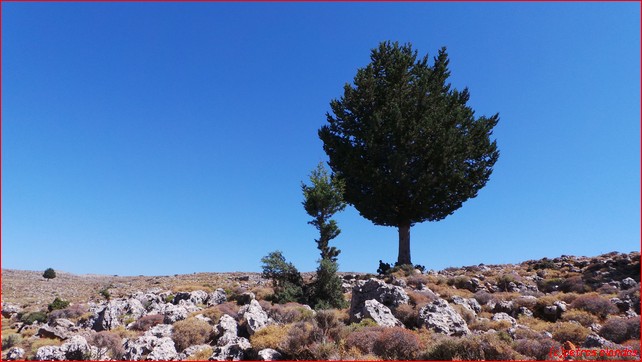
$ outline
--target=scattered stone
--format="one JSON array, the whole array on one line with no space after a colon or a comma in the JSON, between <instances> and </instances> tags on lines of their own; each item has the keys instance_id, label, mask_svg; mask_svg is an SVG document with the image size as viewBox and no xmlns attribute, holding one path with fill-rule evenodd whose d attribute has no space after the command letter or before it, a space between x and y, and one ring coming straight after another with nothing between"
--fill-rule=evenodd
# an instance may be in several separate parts
<instances>
[{"instance_id":1,"label":"scattered stone","mask_svg":"<svg viewBox=\"0 0 642 362\"><path fill-rule=\"evenodd\" d=\"M180 320L186 319L189 315L189 311L185 307L181 305L175 305L168 303L165 307L163 312L164 316L164 324L172 324Z\"/></svg>"},{"instance_id":2,"label":"scattered stone","mask_svg":"<svg viewBox=\"0 0 642 362\"><path fill-rule=\"evenodd\" d=\"M59 346L42 346L37 349L35 356L35 360L42 360L61 361L65 359L65 354L61 351Z\"/></svg>"},{"instance_id":3,"label":"scattered stone","mask_svg":"<svg viewBox=\"0 0 642 362\"><path fill-rule=\"evenodd\" d=\"M452 303L454 304L461 305L465 308L472 312L476 317L477 313L481 312L481 306L477 301L476 299L472 298L464 298L457 296L453 296L452 299Z\"/></svg>"},{"instance_id":4,"label":"scattered stone","mask_svg":"<svg viewBox=\"0 0 642 362\"><path fill-rule=\"evenodd\" d=\"M7 352L6 359L9 360L23 360L25 355L25 350L21 348L15 346L10 348Z\"/></svg>"},{"instance_id":5,"label":"scattered stone","mask_svg":"<svg viewBox=\"0 0 642 362\"><path fill-rule=\"evenodd\" d=\"M506 301L502 300L494 304L492 308L492 312L495 313L501 313L512 314L514 311L514 305L512 301Z\"/></svg>"},{"instance_id":6,"label":"scattered stone","mask_svg":"<svg viewBox=\"0 0 642 362\"><path fill-rule=\"evenodd\" d=\"M637 282L635 282L635 280L630 277L627 277L621 281L621 285L622 289L628 289L633 288L637 286Z\"/></svg>"},{"instance_id":7,"label":"scattered stone","mask_svg":"<svg viewBox=\"0 0 642 362\"><path fill-rule=\"evenodd\" d=\"M517 321L512 317L508 314L504 312L500 312L493 315L492 320L495 321L506 321L510 322L512 327L514 327L517 325Z\"/></svg>"},{"instance_id":8,"label":"scattered stone","mask_svg":"<svg viewBox=\"0 0 642 362\"><path fill-rule=\"evenodd\" d=\"M154 326L143 334L147 335L157 337L157 338L170 337L172 336L173 328L173 326L168 324L159 324Z\"/></svg>"},{"instance_id":9,"label":"scattered stone","mask_svg":"<svg viewBox=\"0 0 642 362\"><path fill-rule=\"evenodd\" d=\"M245 292L236 298L238 304L242 305L246 305L250 303L252 301L256 299L256 297L254 293L250 292Z\"/></svg>"},{"instance_id":10,"label":"scattered stone","mask_svg":"<svg viewBox=\"0 0 642 362\"><path fill-rule=\"evenodd\" d=\"M1 305L2 310L2 314L5 318L9 318L14 315L20 312L21 308L17 305L5 302L2 302Z\"/></svg>"},{"instance_id":11,"label":"scattered stone","mask_svg":"<svg viewBox=\"0 0 642 362\"><path fill-rule=\"evenodd\" d=\"M419 313L418 322L419 326L424 326L436 332L448 335L461 336L470 334L470 331L464 319L443 299L438 299L420 309Z\"/></svg>"},{"instance_id":12,"label":"scattered stone","mask_svg":"<svg viewBox=\"0 0 642 362\"><path fill-rule=\"evenodd\" d=\"M259 351L258 354L259 360L266 361L277 361L282 359L282 354L279 352L275 350L270 348L266 348Z\"/></svg>"},{"instance_id":13,"label":"scattered stone","mask_svg":"<svg viewBox=\"0 0 642 362\"><path fill-rule=\"evenodd\" d=\"M64 340L68 339L70 337L69 333L65 328L59 327L54 327L47 325L42 325L38 330L35 335L42 338L46 338Z\"/></svg>"},{"instance_id":14,"label":"scattered stone","mask_svg":"<svg viewBox=\"0 0 642 362\"><path fill-rule=\"evenodd\" d=\"M223 346L227 344L232 343L237 337L238 324L230 315L225 314L221 316L218 324L215 326L215 330L219 338L217 343L219 346Z\"/></svg>"}]
</instances>

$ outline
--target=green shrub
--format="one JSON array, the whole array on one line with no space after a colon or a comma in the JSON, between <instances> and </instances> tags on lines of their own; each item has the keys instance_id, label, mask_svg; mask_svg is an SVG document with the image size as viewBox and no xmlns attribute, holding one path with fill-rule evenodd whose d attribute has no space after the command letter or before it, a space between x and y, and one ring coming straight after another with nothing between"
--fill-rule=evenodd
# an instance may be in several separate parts
<instances>
[{"instance_id":1,"label":"green shrub","mask_svg":"<svg viewBox=\"0 0 642 362\"><path fill-rule=\"evenodd\" d=\"M48 305L48 308L49 312L56 310L59 310L67 308L70 304L69 301L62 300L57 297L56 297L53 302Z\"/></svg>"},{"instance_id":2,"label":"green shrub","mask_svg":"<svg viewBox=\"0 0 642 362\"><path fill-rule=\"evenodd\" d=\"M34 312L22 315L20 319L20 321L28 325L30 325L34 323L35 322L43 323L47 320L47 316L45 312L36 311L38 312Z\"/></svg>"},{"instance_id":3,"label":"green shrub","mask_svg":"<svg viewBox=\"0 0 642 362\"><path fill-rule=\"evenodd\" d=\"M50 279L52 279L56 277L56 273L53 268L48 268L44 271L43 276L43 277L49 280Z\"/></svg>"},{"instance_id":4,"label":"green shrub","mask_svg":"<svg viewBox=\"0 0 642 362\"><path fill-rule=\"evenodd\" d=\"M262 263L262 277L272 279L273 285L275 291L274 296L274 301L278 303L283 303L299 301L304 303L303 280L299 272L293 264L287 262L280 251L273 251L265 257L261 259Z\"/></svg>"},{"instance_id":5,"label":"green shrub","mask_svg":"<svg viewBox=\"0 0 642 362\"><path fill-rule=\"evenodd\" d=\"M337 274L337 263L327 259L322 259L317 270L316 278L312 286L312 296L311 301L315 309L319 310L320 309L343 308L347 306L347 304L342 291L342 280Z\"/></svg>"},{"instance_id":6,"label":"green shrub","mask_svg":"<svg viewBox=\"0 0 642 362\"><path fill-rule=\"evenodd\" d=\"M9 334L9 335L2 337L2 349L5 350L17 345L21 343L22 339L22 337L18 334Z\"/></svg>"}]
</instances>

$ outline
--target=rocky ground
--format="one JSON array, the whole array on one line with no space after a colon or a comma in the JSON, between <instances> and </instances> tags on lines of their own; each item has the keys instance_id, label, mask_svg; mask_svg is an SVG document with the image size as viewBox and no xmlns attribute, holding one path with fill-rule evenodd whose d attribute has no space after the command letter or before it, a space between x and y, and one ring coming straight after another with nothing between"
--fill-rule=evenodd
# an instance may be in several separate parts
<instances>
[{"instance_id":1,"label":"rocky ground","mask_svg":"<svg viewBox=\"0 0 642 362\"><path fill-rule=\"evenodd\" d=\"M2 358L6 360L118 360L276 360L281 359L334 360L417 359L440 360L526 360L563 359L550 353L560 349L594 351L572 359L639 359L639 356L598 356L600 350L627 351L640 350L640 252L625 254L616 252L594 257L563 256L552 259L533 260L514 265L476 265L439 271L399 270L384 276L342 273L344 293L349 308L317 311L299 303L276 304L269 302L272 293L271 282L254 273L212 273L151 277L129 277L67 274L60 272L51 280L44 279L41 272L2 270Z\"/></svg>"}]
</instances>

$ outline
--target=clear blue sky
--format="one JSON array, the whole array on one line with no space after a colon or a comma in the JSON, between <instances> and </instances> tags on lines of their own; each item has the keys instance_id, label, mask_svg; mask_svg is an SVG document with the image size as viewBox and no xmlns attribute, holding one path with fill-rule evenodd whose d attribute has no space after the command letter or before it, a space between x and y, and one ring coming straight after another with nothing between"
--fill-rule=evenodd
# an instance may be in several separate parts
<instances>
[{"instance_id":1,"label":"clear blue sky","mask_svg":"<svg viewBox=\"0 0 642 362\"><path fill-rule=\"evenodd\" d=\"M501 114L495 134L501 153L490 181L478 196L442 222L417 224L411 231L412 261L437 269L452 266L514 262L566 254L591 256L614 250L625 252L640 250L640 4L632 3L2 3L2 267L33 270L54 269L78 273L163 275L211 271L260 271L260 257L277 248L303 272L317 268L316 232L303 208L300 185L319 161L328 161L316 132L324 123L330 100L342 95L342 86L369 62L369 51L384 39L411 43L423 54L433 55L444 45L450 54L453 87L471 89L470 104L479 115ZM343 232L333 243L342 250L339 260L342 271L375 271L379 259L394 261L397 256L397 229L373 225L351 207L336 217Z\"/></svg>"}]
</instances>

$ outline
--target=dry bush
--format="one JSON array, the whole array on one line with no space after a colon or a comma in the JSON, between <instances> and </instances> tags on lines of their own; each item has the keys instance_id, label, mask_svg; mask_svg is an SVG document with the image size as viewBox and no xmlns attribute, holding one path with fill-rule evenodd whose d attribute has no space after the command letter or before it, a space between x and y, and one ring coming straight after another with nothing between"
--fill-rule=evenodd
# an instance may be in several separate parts
<instances>
[{"instance_id":1,"label":"dry bush","mask_svg":"<svg viewBox=\"0 0 642 362\"><path fill-rule=\"evenodd\" d=\"M277 349L281 349L281 344L285 341L288 336L288 333L292 325L280 325L272 324L274 325L269 325L257 331L250 337L250 341L253 348L258 351L259 350L267 348Z\"/></svg>"},{"instance_id":2,"label":"dry bush","mask_svg":"<svg viewBox=\"0 0 642 362\"><path fill-rule=\"evenodd\" d=\"M22 341L22 337L20 334L12 333L14 334L10 334L3 336L2 337L2 350L6 350L21 343Z\"/></svg>"},{"instance_id":3,"label":"dry bush","mask_svg":"<svg viewBox=\"0 0 642 362\"><path fill-rule=\"evenodd\" d=\"M313 343L317 343L322 341L323 337L322 331L315 325L309 322L297 322L290 329L287 337L282 347L282 352L286 355L287 359L306 360L311 360L315 358L310 348Z\"/></svg>"},{"instance_id":4,"label":"dry bush","mask_svg":"<svg viewBox=\"0 0 642 362\"><path fill-rule=\"evenodd\" d=\"M265 287L259 286L252 289L251 290L255 295L256 299L260 301L270 299L274 294L274 290L269 287Z\"/></svg>"},{"instance_id":5,"label":"dry bush","mask_svg":"<svg viewBox=\"0 0 642 362\"><path fill-rule=\"evenodd\" d=\"M583 281L582 276L576 275L574 276L568 277L564 279L559 288L562 292L567 292L586 293L592 289Z\"/></svg>"},{"instance_id":6,"label":"dry bush","mask_svg":"<svg viewBox=\"0 0 642 362\"><path fill-rule=\"evenodd\" d=\"M423 285L424 285L430 282L430 279L425 275L421 274L417 274L409 277L406 279L407 284L415 288L415 289L419 289L423 283Z\"/></svg>"},{"instance_id":7,"label":"dry bush","mask_svg":"<svg viewBox=\"0 0 642 362\"><path fill-rule=\"evenodd\" d=\"M212 306L214 307L210 307L191 313L191 315L189 316L193 317L199 314L201 314L205 317L210 318L213 324L215 324L219 322L220 318L223 314L219 308L216 307L218 306Z\"/></svg>"},{"instance_id":8,"label":"dry bush","mask_svg":"<svg viewBox=\"0 0 642 362\"><path fill-rule=\"evenodd\" d=\"M540 319L523 315L520 315L517 320L518 320L518 324L524 325L535 331L539 332L546 331L550 331L554 324Z\"/></svg>"},{"instance_id":9,"label":"dry bush","mask_svg":"<svg viewBox=\"0 0 642 362\"><path fill-rule=\"evenodd\" d=\"M584 310L597 316L604 319L610 314L619 312L618 311L617 307L609 300L601 296L596 293L588 293L590 294L585 294L578 297L570 304L571 308L577 309Z\"/></svg>"},{"instance_id":10,"label":"dry bush","mask_svg":"<svg viewBox=\"0 0 642 362\"><path fill-rule=\"evenodd\" d=\"M512 324L508 321L504 320L496 321L485 319L475 319L469 324L469 328L472 330L488 331L488 330L492 329L496 331L505 331L511 328Z\"/></svg>"},{"instance_id":11,"label":"dry bush","mask_svg":"<svg viewBox=\"0 0 642 362\"><path fill-rule=\"evenodd\" d=\"M143 333L139 331L129 330L123 325L120 325L115 328L112 329L111 332L117 334L121 339L124 338L132 339L136 338Z\"/></svg>"},{"instance_id":12,"label":"dry bush","mask_svg":"<svg viewBox=\"0 0 642 362\"><path fill-rule=\"evenodd\" d=\"M599 335L607 339L616 343L620 343L630 339L640 338L640 318L628 318L630 319L615 317L607 320L599 331Z\"/></svg>"},{"instance_id":13,"label":"dry bush","mask_svg":"<svg viewBox=\"0 0 642 362\"><path fill-rule=\"evenodd\" d=\"M375 342L373 350L374 353L382 358L394 360L409 360L416 359L420 345L417 336L412 332L401 327L393 327L391 328L385 328L382 333L380 333Z\"/></svg>"},{"instance_id":14,"label":"dry bush","mask_svg":"<svg viewBox=\"0 0 642 362\"><path fill-rule=\"evenodd\" d=\"M561 343L569 341L576 345L580 345L584 342L590 331L589 329L584 327L577 323L571 322L557 322L553 327L552 333L553 339Z\"/></svg>"},{"instance_id":15,"label":"dry bush","mask_svg":"<svg viewBox=\"0 0 642 362\"><path fill-rule=\"evenodd\" d=\"M586 327L590 327L590 325L599 322L598 318L592 314L583 310L578 310L572 309L562 314L562 321L575 321Z\"/></svg>"},{"instance_id":16,"label":"dry bush","mask_svg":"<svg viewBox=\"0 0 642 362\"><path fill-rule=\"evenodd\" d=\"M314 312L300 304L292 302L284 304L275 304L270 307L267 311L268 315L276 321L276 322L285 324L306 321L312 321L314 317Z\"/></svg>"},{"instance_id":17,"label":"dry bush","mask_svg":"<svg viewBox=\"0 0 642 362\"><path fill-rule=\"evenodd\" d=\"M209 286L193 284L181 284L183 285L179 285L172 287L172 293L187 292L191 292L199 290L205 291L205 292L209 293L213 291L213 289Z\"/></svg>"},{"instance_id":18,"label":"dry bush","mask_svg":"<svg viewBox=\"0 0 642 362\"><path fill-rule=\"evenodd\" d=\"M522 296L515 299L513 301L515 309L517 309L521 307L523 307L527 308L532 311L537 303L537 299L527 298L526 298Z\"/></svg>"},{"instance_id":19,"label":"dry bush","mask_svg":"<svg viewBox=\"0 0 642 362\"><path fill-rule=\"evenodd\" d=\"M410 291L406 293L409 296L409 300L410 304L417 306L420 308L430 303L435 299L432 295L425 292L419 291Z\"/></svg>"},{"instance_id":20,"label":"dry bush","mask_svg":"<svg viewBox=\"0 0 642 362\"><path fill-rule=\"evenodd\" d=\"M601 295L609 295L614 294L618 292L618 288L612 285L608 284L603 284L603 285L596 289L596 292Z\"/></svg>"},{"instance_id":21,"label":"dry bush","mask_svg":"<svg viewBox=\"0 0 642 362\"><path fill-rule=\"evenodd\" d=\"M63 309L53 310L49 315L49 321L51 322L56 319L63 318L71 320L76 322L84 315L88 312L87 306L82 304L75 304Z\"/></svg>"},{"instance_id":22,"label":"dry bush","mask_svg":"<svg viewBox=\"0 0 642 362\"><path fill-rule=\"evenodd\" d=\"M537 360L547 360L551 357L549 355L551 350L559 350L561 344L552 339L548 338L541 338L539 339L520 339L516 340L513 344L513 349L517 352L525 356L533 358Z\"/></svg>"},{"instance_id":23,"label":"dry bush","mask_svg":"<svg viewBox=\"0 0 642 362\"><path fill-rule=\"evenodd\" d=\"M187 357L186 360L191 361L206 361L210 358L213 353L213 348L209 347L201 350Z\"/></svg>"},{"instance_id":24,"label":"dry bush","mask_svg":"<svg viewBox=\"0 0 642 362\"><path fill-rule=\"evenodd\" d=\"M227 302L214 306L214 308L216 308L221 312L221 316L222 314L226 314L230 316L235 319L238 319L239 315L238 316L239 307L235 302L231 301L227 301Z\"/></svg>"},{"instance_id":25,"label":"dry bush","mask_svg":"<svg viewBox=\"0 0 642 362\"><path fill-rule=\"evenodd\" d=\"M360 328L356 330L349 334L345 341L345 345L348 350L353 348L359 351L360 353L365 355L373 353L374 345L378 337L383 331L383 327L375 326L367 327Z\"/></svg>"},{"instance_id":26,"label":"dry bush","mask_svg":"<svg viewBox=\"0 0 642 362\"><path fill-rule=\"evenodd\" d=\"M155 314L151 315L144 316L139 319L132 325L131 329L139 331L146 331L156 325L162 324L164 320L164 315Z\"/></svg>"},{"instance_id":27,"label":"dry bush","mask_svg":"<svg viewBox=\"0 0 642 362\"><path fill-rule=\"evenodd\" d=\"M474 297L478 302L479 304L483 306L487 304L493 297L491 293L490 293L486 291L482 290L474 293Z\"/></svg>"},{"instance_id":28,"label":"dry bush","mask_svg":"<svg viewBox=\"0 0 642 362\"><path fill-rule=\"evenodd\" d=\"M412 329L417 327L418 315L418 311L409 304L403 304L398 306L394 312L393 311L394 316L406 326L406 328Z\"/></svg>"},{"instance_id":29,"label":"dry bush","mask_svg":"<svg viewBox=\"0 0 642 362\"><path fill-rule=\"evenodd\" d=\"M118 334L108 331L102 331L92 335L88 339L88 343L99 348L99 350L105 348L107 355L102 355L97 359L101 359L105 357L109 357L114 360L119 360L123 358L124 350L122 343L122 339Z\"/></svg>"},{"instance_id":30,"label":"dry bush","mask_svg":"<svg viewBox=\"0 0 642 362\"><path fill-rule=\"evenodd\" d=\"M324 360L336 360L340 359L339 347L336 343L330 342L323 342L319 343L313 343L310 347L310 351L315 360L319 361Z\"/></svg>"},{"instance_id":31,"label":"dry bush","mask_svg":"<svg viewBox=\"0 0 642 362\"><path fill-rule=\"evenodd\" d=\"M340 319L343 314L337 310L332 309L330 310L322 310L318 311L314 319L318 327L322 332L325 337L331 340L335 341L339 341L341 338L342 327L344 326Z\"/></svg>"},{"instance_id":32,"label":"dry bush","mask_svg":"<svg viewBox=\"0 0 642 362\"><path fill-rule=\"evenodd\" d=\"M468 324L472 323L475 319L475 313L463 306L458 304L454 304L450 306L466 321L467 325Z\"/></svg>"},{"instance_id":33,"label":"dry bush","mask_svg":"<svg viewBox=\"0 0 642 362\"><path fill-rule=\"evenodd\" d=\"M211 340L213 332L213 328L206 322L196 318L187 318L187 319L179 321L173 324L173 329L172 338L174 341L178 351L181 351L188 347L195 345L204 344Z\"/></svg>"},{"instance_id":34,"label":"dry bush","mask_svg":"<svg viewBox=\"0 0 642 362\"><path fill-rule=\"evenodd\" d=\"M468 337L450 337L441 339L434 344L425 351L420 358L424 360L523 360L525 357L514 351L506 341L502 340L495 334L484 334Z\"/></svg>"}]
</instances>

